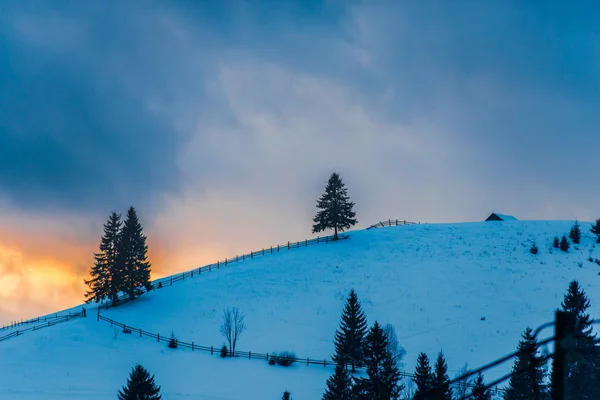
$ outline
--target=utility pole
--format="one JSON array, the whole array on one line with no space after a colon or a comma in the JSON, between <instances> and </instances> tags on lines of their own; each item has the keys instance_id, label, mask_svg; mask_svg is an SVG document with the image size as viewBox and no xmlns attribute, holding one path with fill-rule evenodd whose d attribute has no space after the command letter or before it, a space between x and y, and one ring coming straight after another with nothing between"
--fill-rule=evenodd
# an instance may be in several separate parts
<instances>
[{"instance_id":1,"label":"utility pole","mask_svg":"<svg viewBox=\"0 0 600 400\"><path fill-rule=\"evenodd\" d=\"M554 361L552 374L551 391L551 400L566 400L565 396L566 364L567 354L574 338L576 319L575 314L557 310L555 324L555 341Z\"/></svg>"}]
</instances>

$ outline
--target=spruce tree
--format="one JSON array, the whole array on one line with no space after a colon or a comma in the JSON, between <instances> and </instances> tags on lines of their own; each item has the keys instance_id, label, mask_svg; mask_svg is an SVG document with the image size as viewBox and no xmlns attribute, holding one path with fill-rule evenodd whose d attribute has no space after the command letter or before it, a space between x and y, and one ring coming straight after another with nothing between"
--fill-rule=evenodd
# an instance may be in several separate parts
<instances>
[{"instance_id":1,"label":"spruce tree","mask_svg":"<svg viewBox=\"0 0 600 400\"><path fill-rule=\"evenodd\" d=\"M577 318L574 347L571 352L566 367L566 374L567 378L566 385L568 391L567 395L577 399L591 399L600 392L600 357L598 345L600 341L596 337L592 330L592 319L587 311L590 306L590 302L577 280L570 282L568 290L561 305L563 311L573 313Z\"/></svg>"},{"instance_id":2,"label":"spruce tree","mask_svg":"<svg viewBox=\"0 0 600 400\"><path fill-rule=\"evenodd\" d=\"M85 295L87 304L92 301L98 302L107 297L115 298L120 284L121 276L118 269L117 263L118 249L121 227L120 215L113 211L104 225L104 233L99 247L100 252L94 254L95 263L90 271L91 279L84 282L91 288Z\"/></svg>"},{"instance_id":3,"label":"spruce tree","mask_svg":"<svg viewBox=\"0 0 600 400\"><path fill-rule=\"evenodd\" d=\"M452 389L449 384L449 378L447 372L447 365L443 355L443 351L440 351L437 358L434 369L433 384L433 388L434 388L429 397L432 400L452 400Z\"/></svg>"},{"instance_id":4,"label":"spruce tree","mask_svg":"<svg viewBox=\"0 0 600 400\"><path fill-rule=\"evenodd\" d=\"M597 240L596 243L600 243L600 219L597 219L595 223L592 227L590 231L597 236Z\"/></svg>"},{"instance_id":5,"label":"spruce tree","mask_svg":"<svg viewBox=\"0 0 600 400\"><path fill-rule=\"evenodd\" d=\"M538 354L538 344L537 339L533 336L531 328L527 328L523 334L518 346L511 377L507 388L504 395L504 400L540 400L545 399L546 393L546 388L544 384L545 374L545 367Z\"/></svg>"},{"instance_id":6,"label":"spruce tree","mask_svg":"<svg viewBox=\"0 0 600 400\"><path fill-rule=\"evenodd\" d=\"M291 396L290 392L286 390L287 391L284 391L282 398L282 400L291 400Z\"/></svg>"},{"instance_id":7,"label":"spruce tree","mask_svg":"<svg viewBox=\"0 0 600 400\"><path fill-rule=\"evenodd\" d=\"M491 392L487 389L486 389L484 381L483 376L480 371L478 375L473 387L471 394L471 400L492 400Z\"/></svg>"},{"instance_id":8,"label":"spruce tree","mask_svg":"<svg viewBox=\"0 0 600 400\"><path fill-rule=\"evenodd\" d=\"M415 373L413 380L416 385L416 390L414 396L414 400L428 400L429 391L432 389L434 381L434 376L432 372L428 357L425 353L421 352L418 357Z\"/></svg>"},{"instance_id":9,"label":"spruce tree","mask_svg":"<svg viewBox=\"0 0 600 400\"><path fill-rule=\"evenodd\" d=\"M556 236L555 235L553 242L553 247L555 248L559 248L560 244L559 238Z\"/></svg>"},{"instance_id":10,"label":"spruce tree","mask_svg":"<svg viewBox=\"0 0 600 400\"><path fill-rule=\"evenodd\" d=\"M163 397L160 394L160 386L156 386L154 380L154 375L151 376L147 370L138 364L133 369L128 379L127 384L118 393L118 400L159 400Z\"/></svg>"},{"instance_id":11,"label":"spruce tree","mask_svg":"<svg viewBox=\"0 0 600 400\"><path fill-rule=\"evenodd\" d=\"M345 366L341 363L337 363L335 369L334 374L328 378L326 385L327 385L326 390L321 400L354 400L352 388L352 380Z\"/></svg>"},{"instance_id":12,"label":"spruce tree","mask_svg":"<svg viewBox=\"0 0 600 400\"><path fill-rule=\"evenodd\" d=\"M581 239L581 233L580 226L577 220L576 220L570 231L569 236L569 237L573 242L575 244L579 244Z\"/></svg>"},{"instance_id":13,"label":"spruce tree","mask_svg":"<svg viewBox=\"0 0 600 400\"><path fill-rule=\"evenodd\" d=\"M559 247L560 247L561 250L565 252L568 252L570 245L566 237L564 236L562 236Z\"/></svg>"},{"instance_id":14,"label":"spruce tree","mask_svg":"<svg viewBox=\"0 0 600 400\"><path fill-rule=\"evenodd\" d=\"M345 365L350 364L352 367L352 372L356 372L356 366L361 366L363 363L363 352L365 344L365 338L367 331L367 322L359 301L355 291L352 289L347 300L341 319L340 328L336 331L334 345L335 343L335 353L332 360Z\"/></svg>"},{"instance_id":15,"label":"spruce tree","mask_svg":"<svg viewBox=\"0 0 600 400\"><path fill-rule=\"evenodd\" d=\"M122 291L128 294L131 300L142 293L141 289L143 286L148 292L151 288L150 278L151 265L147 260L147 253L148 247L146 243L146 237L143 233L143 229L140 223L134 208L130 206L123 226L119 248L119 262L124 274L124 278L122 284Z\"/></svg>"},{"instance_id":16,"label":"spruce tree","mask_svg":"<svg viewBox=\"0 0 600 400\"><path fill-rule=\"evenodd\" d=\"M392 356L387 349L387 341L386 336L381 326L376 321L371 329L370 329L366 339L365 354L365 359L367 378L359 378L357 383L354 388L357 400L392 400L398 399L402 387L399 385L400 375L399 371Z\"/></svg>"},{"instance_id":17,"label":"spruce tree","mask_svg":"<svg viewBox=\"0 0 600 400\"><path fill-rule=\"evenodd\" d=\"M351 202L347 193L347 189L337 173L333 173L329 179L325 189L325 192L317 202L317 206L320 210L313 219L314 223L312 231L314 233L320 232L329 229L334 229L334 240L338 240L338 231L343 231L355 225L357 221L355 218L356 213L353 211L354 203Z\"/></svg>"}]
</instances>

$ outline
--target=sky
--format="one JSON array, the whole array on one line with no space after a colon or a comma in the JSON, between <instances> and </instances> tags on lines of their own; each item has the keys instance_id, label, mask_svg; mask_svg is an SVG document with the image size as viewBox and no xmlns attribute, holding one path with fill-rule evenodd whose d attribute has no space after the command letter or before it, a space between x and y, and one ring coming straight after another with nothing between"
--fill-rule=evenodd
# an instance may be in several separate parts
<instances>
[{"instance_id":1,"label":"sky","mask_svg":"<svg viewBox=\"0 0 600 400\"><path fill-rule=\"evenodd\" d=\"M63 309L83 301L84 283L108 215L135 205L148 238L154 277L189 269L253 249L309 237L317 199L332 171L341 175L354 202L360 228L388 218L434 223L484 220L491 211L513 214L521 219L576 219L588 221L600 218L597 150L600 146L600 28L596 20L600 6L582 1L576 7L563 2L481 1L227 1L29 1L9 0L0 2L0 323Z\"/></svg>"}]
</instances>

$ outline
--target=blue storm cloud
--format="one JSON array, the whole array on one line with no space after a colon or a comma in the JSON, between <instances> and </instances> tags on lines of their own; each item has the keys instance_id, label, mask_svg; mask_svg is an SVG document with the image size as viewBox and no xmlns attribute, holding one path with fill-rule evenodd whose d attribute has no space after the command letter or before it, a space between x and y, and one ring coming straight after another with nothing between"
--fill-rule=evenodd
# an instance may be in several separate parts
<instances>
[{"instance_id":1,"label":"blue storm cloud","mask_svg":"<svg viewBox=\"0 0 600 400\"><path fill-rule=\"evenodd\" d=\"M568 5L564 2L476 1L452 2L432 1L361 2L321 1L142 2L90 1L31 2L9 1L0 5L0 195L23 208L48 207L102 210L128 204L152 203L159 193L179 191L177 156L198 115L227 115L227 107L206 94L206 84L216 72L214 62L231 53L242 54L238 61L259 59L305 74L318 76L352 88L375 118L401 123L430 118L447 128L447 134L464 148L464 178L482 186L497 185L508 192L534 186L550 196L560 190L580 190L600 196L600 189L590 186L600 167L592 149L600 147L600 114L600 31L596 18L600 9L593 2ZM211 164L207 162L199 173L201 179L211 180ZM179 36L177 28L185 25L185 34ZM189 120L181 116L187 108Z\"/></svg>"}]
</instances>

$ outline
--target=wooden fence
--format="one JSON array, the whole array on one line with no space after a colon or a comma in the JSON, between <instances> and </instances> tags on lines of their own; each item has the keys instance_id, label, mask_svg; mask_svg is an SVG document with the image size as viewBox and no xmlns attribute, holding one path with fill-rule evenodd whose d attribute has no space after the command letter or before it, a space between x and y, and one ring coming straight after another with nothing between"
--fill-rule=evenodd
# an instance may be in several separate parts
<instances>
[{"instance_id":1,"label":"wooden fence","mask_svg":"<svg viewBox=\"0 0 600 400\"><path fill-rule=\"evenodd\" d=\"M123 329L123 331L141 337L149 337L159 342L169 343L172 338L168 335L162 335L158 333L153 333L115 321L102 315L98 311L97 320L107 322L112 326L116 326ZM199 345L194 342L186 342L176 339L177 347L187 348L195 351L210 352L211 355L220 355L221 346L207 346ZM234 351L234 357L251 359L255 359L267 361L272 360L276 361L279 355L266 353L259 353L248 351ZM335 366L335 362L324 359L320 360L299 357L291 358L285 358L288 360L293 360L293 363L310 365Z\"/></svg>"},{"instance_id":2,"label":"wooden fence","mask_svg":"<svg viewBox=\"0 0 600 400\"><path fill-rule=\"evenodd\" d=\"M277 354L259 353L248 351L235 351L233 357L267 361L272 360L277 363L278 358L289 360L293 360L293 364L306 365L317 365L325 367L332 366L336 366L336 362L325 359L321 360L317 359L294 357L295 358L285 357L281 357ZM98 311L97 320L109 323L111 327L115 326L123 329L124 332L141 337L148 337L157 341L158 343L163 342L167 344L171 341L171 336L167 335L162 335L158 333L152 333L136 327L115 321L102 315ZM177 348L181 347L189 349L193 351L199 351L220 356L220 351L221 347L199 345L194 342L186 342L176 339ZM416 375L401 371L400 376L404 378L414 379ZM491 391L497 393L503 393L504 389L492 388ZM475 386L471 383L463 385L470 387ZM364 370L364 367L355 367L359 370Z\"/></svg>"},{"instance_id":3,"label":"wooden fence","mask_svg":"<svg viewBox=\"0 0 600 400\"><path fill-rule=\"evenodd\" d=\"M394 226L399 226L410 225L419 224L421 223L407 221L405 220L400 220L396 219L394 220L390 219L386 221L381 221L377 223L366 228L366 230L383 227Z\"/></svg>"},{"instance_id":4,"label":"wooden fence","mask_svg":"<svg viewBox=\"0 0 600 400\"><path fill-rule=\"evenodd\" d=\"M219 260L215 263L211 264L191 270L161 278L151 281L152 289L159 289L166 286L170 286L174 283L198 276L204 273L219 269L222 267L263 256L275 254L285 251L320 244L329 244L334 242L333 235L323 237L319 237L312 239L306 239L302 241L290 242L280 245L272 246L248 253L224 259L223 261ZM128 294L122 293L117 298L117 304L121 304L130 300ZM106 309L113 306L111 302L107 301L102 305ZM349 235L339 234L339 240L347 239Z\"/></svg>"},{"instance_id":5,"label":"wooden fence","mask_svg":"<svg viewBox=\"0 0 600 400\"><path fill-rule=\"evenodd\" d=\"M0 331L6 330L20 326L43 322L54 321L58 320L65 317L72 317L81 314L81 312L77 313L73 313L69 311L70 312L59 314L59 313L44 315L46 316L41 316L26 320L16 321L10 323L1 327Z\"/></svg>"},{"instance_id":6,"label":"wooden fence","mask_svg":"<svg viewBox=\"0 0 600 400\"><path fill-rule=\"evenodd\" d=\"M59 323L66 322L84 316L84 312L83 311L79 313L69 313L69 314L56 317L57 318L47 320L47 322L24 329L14 331L6 335L0 337L0 341L2 341L25 334L25 333L34 331L55 325Z\"/></svg>"}]
</instances>

